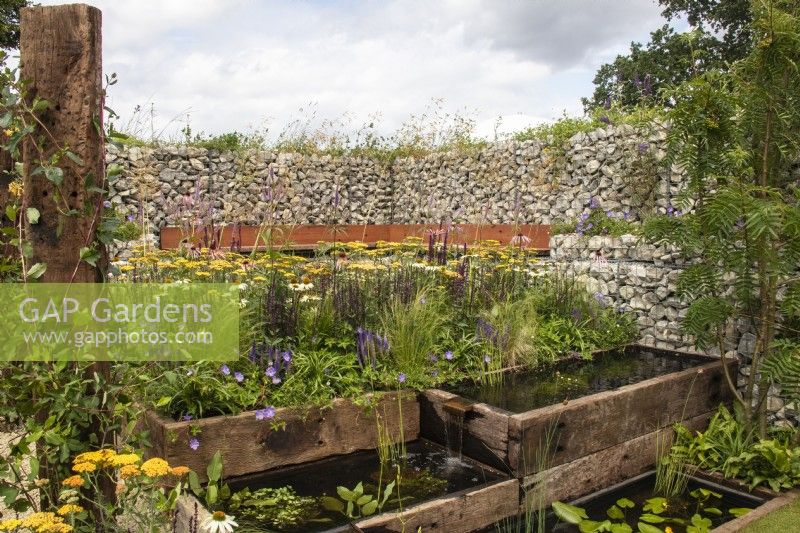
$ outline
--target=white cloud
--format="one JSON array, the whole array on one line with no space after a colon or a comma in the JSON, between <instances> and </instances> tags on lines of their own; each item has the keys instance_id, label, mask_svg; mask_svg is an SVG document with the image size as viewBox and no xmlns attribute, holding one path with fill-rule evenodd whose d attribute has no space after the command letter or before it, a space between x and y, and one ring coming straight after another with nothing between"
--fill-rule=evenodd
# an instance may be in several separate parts
<instances>
[{"instance_id":1,"label":"white cloud","mask_svg":"<svg viewBox=\"0 0 800 533\"><path fill-rule=\"evenodd\" d=\"M449 110L473 110L480 134L491 135L497 118L503 117L503 129L517 129L560 115L562 110L580 112L579 97L591 93L591 79L598 64L625 50L631 40L646 39L648 32L660 24L657 5L649 0L442 0L331 1L249 0L141 0L134 2L89 0L104 11L104 58L106 72L116 71L121 82L111 89L110 104L128 121L137 105L147 107L153 101L156 112L154 129L176 134L188 110L193 130L216 133L258 126L268 119L277 131L313 101L318 117L336 118L348 111L357 125L379 111L382 134L396 129L411 113L422 113L432 98L444 98ZM141 133L150 134L149 114L139 113Z\"/></svg>"}]
</instances>

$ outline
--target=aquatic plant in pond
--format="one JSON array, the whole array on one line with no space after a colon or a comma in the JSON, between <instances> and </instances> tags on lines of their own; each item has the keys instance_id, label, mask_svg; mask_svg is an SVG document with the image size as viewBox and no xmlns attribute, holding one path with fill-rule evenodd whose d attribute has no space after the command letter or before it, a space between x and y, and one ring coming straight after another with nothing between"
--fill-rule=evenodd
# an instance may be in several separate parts
<instances>
[{"instance_id":1,"label":"aquatic plant in pond","mask_svg":"<svg viewBox=\"0 0 800 533\"><path fill-rule=\"evenodd\" d=\"M631 499L624 497L618 499L605 509L605 513L595 512L590 513L582 507L558 502L552 503L552 508L557 517L565 523L574 525L582 533L590 533L606 531L614 533L631 533L635 531L642 533L660 533L667 531L693 533L707 533L715 526L740 516L751 510L750 508L725 506L725 500L722 494L703 487L697 487L686 495L681 495L670 498L656 497ZM556 531L568 531L569 529L557 526Z\"/></svg>"},{"instance_id":2,"label":"aquatic plant in pond","mask_svg":"<svg viewBox=\"0 0 800 533\"><path fill-rule=\"evenodd\" d=\"M263 488L252 491L246 488L233 494L226 504L228 510L236 515L241 522L252 527L263 527L284 530L304 525L318 517L320 513L320 502L319 498L300 496L290 487Z\"/></svg>"}]
</instances>

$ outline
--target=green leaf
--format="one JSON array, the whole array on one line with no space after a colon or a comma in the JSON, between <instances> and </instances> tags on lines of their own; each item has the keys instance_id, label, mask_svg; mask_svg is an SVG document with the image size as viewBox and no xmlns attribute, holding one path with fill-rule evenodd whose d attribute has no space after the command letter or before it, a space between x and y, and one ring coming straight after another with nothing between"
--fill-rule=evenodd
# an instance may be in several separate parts
<instances>
[{"instance_id":1,"label":"green leaf","mask_svg":"<svg viewBox=\"0 0 800 533\"><path fill-rule=\"evenodd\" d=\"M632 528L626 523L615 523L611 525L610 532L613 533L632 533Z\"/></svg>"},{"instance_id":2,"label":"green leaf","mask_svg":"<svg viewBox=\"0 0 800 533\"><path fill-rule=\"evenodd\" d=\"M45 176L48 180L56 185L60 185L63 181L63 170L58 167L44 167Z\"/></svg>"},{"instance_id":3,"label":"green leaf","mask_svg":"<svg viewBox=\"0 0 800 533\"><path fill-rule=\"evenodd\" d=\"M361 508L362 515L367 516L374 514L378 506L377 500L372 500Z\"/></svg>"},{"instance_id":4,"label":"green leaf","mask_svg":"<svg viewBox=\"0 0 800 533\"><path fill-rule=\"evenodd\" d=\"M655 524L664 522L666 519L658 515L649 513L641 514L640 520L649 523L655 523Z\"/></svg>"},{"instance_id":5,"label":"green leaf","mask_svg":"<svg viewBox=\"0 0 800 533\"><path fill-rule=\"evenodd\" d=\"M37 224L40 217L40 213L37 208L32 207L26 208L26 213L27 219L30 224Z\"/></svg>"},{"instance_id":6,"label":"green leaf","mask_svg":"<svg viewBox=\"0 0 800 533\"><path fill-rule=\"evenodd\" d=\"M395 481L394 480L388 484L387 485L384 490L383 498L380 505L383 507L391 495L395 485Z\"/></svg>"},{"instance_id":7,"label":"green leaf","mask_svg":"<svg viewBox=\"0 0 800 533\"><path fill-rule=\"evenodd\" d=\"M639 533L664 533L660 528L641 522L637 523Z\"/></svg>"},{"instance_id":8,"label":"green leaf","mask_svg":"<svg viewBox=\"0 0 800 533\"><path fill-rule=\"evenodd\" d=\"M703 509L703 513L716 516L722 516L723 512L719 509L714 507L708 507Z\"/></svg>"},{"instance_id":9,"label":"green leaf","mask_svg":"<svg viewBox=\"0 0 800 533\"><path fill-rule=\"evenodd\" d=\"M607 520L602 522L590 520L583 520L578 524L578 528L581 533L594 533L606 531L609 531L611 526L611 522Z\"/></svg>"},{"instance_id":10,"label":"green leaf","mask_svg":"<svg viewBox=\"0 0 800 533\"><path fill-rule=\"evenodd\" d=\"M27 277L33 279L37 279L43 275L46 271L47 266L46 263L36 263L30 267L27 273Z\"/></svg>"},{"instance_id":11,"label":"green leaf","mask_svg":"<svg viewBox=\"0 0 800 533\"><path fill-rule=\"evenodd\" d=\"M0 128L7 128L11 123L13 116L11 112L10 111L0 115Z\"/></svg>"},{"instance_id":12,"label":"green leaf","mask_svg":"<svg viewBox=\"0 0 800 533\"><path fill-rule=\"evenodd\" d=\"M339 497L346 501L351 501L357 498L354 492L342 486L338 486L336 490Z\"/></svg>"},{"instance_id":13,"label":"green leaf","mask_svg":"<svg viewBox=\"0 0 800 533\"><path fill-rule=\"evenodd\" d=\"M661 514L666 510L667 506L667 499L662 497L654 497L656 498L651 498L646 501L643 507L643 511L649 511L655 514Z\"/></svg>"},{"instance_id":14,"label":"green leaf","mask_svg":"<svg viewBox=\"0 0 800 533\"><path fill-rule=\"evenodd\" d=\"M367 494L363 495L357 499L355 503L360 506L364 506L367 502L371 501L373 497L371 495Z\"/></svg>"},{"instance_id":15,"label":"green leaf","mask_svg":"<svg viewBox=\"0 0 800 533\"><path fill-rule=\"evenodd\" d=\"M358 496L362 495L364 490L363 487L363 483L359 482L353 490L353 493Z\"/></svg>"},{"instance_id":16,"label":"green leaf","mask_svg":"<svg viewBox=\"0 0 800 533\"><path fill-rule=\"evenodd\" d=\"M65 155L73 162L78 165L83 166L84 164L83 160L76 154L70 151L66 151Z\"/></svg>"},{"instance_id":17,"label":"green leaf","mask_svg":"<svg viewBox=\"0 0 800 533\"><path fill-rule=\"evenodd\" d=\"M215 483L221 479L223 465L221 453L218 449L207 467L207 476L210 483Z\"/></svg>"},{"instance_id":18,"label":"green leaf","mask_svg":"<svg viewBox=\"0 0 800 533\"><path fill-rule=\"evenodd\" d=\"M583 520L587 520L588 516L585 510L582 508L557 501L551 504L552 509L559 519L565 522L576 525L580 524Z\"/></svg>"},{"instance_id":19,"label":"green leaf","mask_svg":"<svg viewBox=\"0 0 800 533\"><path fill-rule=\"evenodd\" d=\"M9 204L7 206L6 204L5 212L6 216L9 221L15 221L16 217L18 211L16 206Z\"/></svg>"},{"instance_id":20,"label":"green leaf","mask_svg":"<svg viewBox=\"0 0 800 533\"><path fill-rule=\"evenodd\" d=\"M635 503L629 499L627 498L621 498L616 501L616 505L623 509L626 508L633 508L635 507Z\"/></svg>"},{"instance_id":21,"label":"green leaf","mask_svg":"<svg viewBox=\"0 0 800 533\"><path fill-rule=\"evenodd\" d=\"M613 505L607 510L607 514L609 518L617 520L621 520L625 518L625 513L621 510L619 506Z\"/></svg>"},{"instance_id":22,"label":"green leaf","mask_svg":"<svg viewBox=\"0 0 800 533\"><path fill-rule=\"evenodd\" d=\"M100 257L100 252L92 248L86 247L80 248L80 259L93 266L96 266L96 262Z\"/></svg>"},{"instance_id":23,"label":"green leaf","mask_svg":"<svg viewBox=\"0 0 800 533\"><path fill-rule=\"evenodd\" d=\"M324 509L335 512L343 513L345 508L343 502L335 498L328 496L323 496L321 499L321 503Z\"/></svg>"},{"instance_id":24,"label":"green leaf","mask_svg":"<svg viewBox=\"0 0 800 533\"><path fill-rule=\"evenodd\" d=\"M217 486L213 484L209 484L207 487L206 496L206 502L210 505L216 504L218 497L218 490Z\"/></svg>"},{"instance_id":25,"label":"green leaf","mask_svg":"<svg viewBox=\"0 0 800 533\"><path fill-rule=\"evenodd\" d=\"M753 510L750 508L731 508L730 510L729 508L729 513L733 516L738 518L739 517L743 516Z\"/></svg>"},{"instance_id":26,"label":"green leaf","mask_svg":"<svg viewBox=\"0 0 800 533\"><path fill-rule=\"evenodd\" d=\"M50 102L44 99L35 99L32 108L32 112L37 113L45 110L50 107Z\"/></svg>"}]
</instances>

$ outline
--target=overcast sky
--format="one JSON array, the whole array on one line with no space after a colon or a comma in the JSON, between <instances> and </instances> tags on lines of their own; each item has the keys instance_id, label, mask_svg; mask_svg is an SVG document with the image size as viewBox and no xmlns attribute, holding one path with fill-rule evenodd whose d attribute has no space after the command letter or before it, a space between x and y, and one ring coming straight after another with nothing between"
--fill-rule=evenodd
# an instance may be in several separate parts
<instances>
[{"instance_id":1,"label":"overcast sky","mask_svg":"<svg viewBox=\"0 0 800 533\"><path fill-rule=\"evenodd\" d=\"M120 82L110 90L110 104L122 117L121 122L149 136L151 103L155 110L154 131L173 136L188 120L193 130L211 133L269 128L273 135L295 119L306 118L312 108L317 118L340 119L346 114L354 128L378 114L379 131L389 134L410 116L430 108L432 99L442 99L445 110L463 112L477 120L479 135L492 136L497 118L502 117L502 131L517 130L561 115L581 113L580 97L592 93L591 81L598 66L626 50L631 40L646 41L649 33L663 23L656 0L84 0L103 10L104 72L117 72ZM137 123L133 109L141 105Z\"/></svg>"}]
</instances>

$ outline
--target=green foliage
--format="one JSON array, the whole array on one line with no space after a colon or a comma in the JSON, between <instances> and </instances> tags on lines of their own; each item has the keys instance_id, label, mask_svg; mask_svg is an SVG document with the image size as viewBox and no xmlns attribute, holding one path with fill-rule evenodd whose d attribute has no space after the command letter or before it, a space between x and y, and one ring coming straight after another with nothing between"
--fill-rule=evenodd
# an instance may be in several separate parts
<instances>
[{"instance_id":1,"label":"green foliage","mask_svg":"<svg viewBox=\"0 0 800 533\"><path fill-rule=\"evenodd\" d=\"M666 162L684 167L689 187L679 200L682 208L692 210L682 217L656 217L646 223L643 231L651 240L675 243L698 265L685 270L678 281L681 294L691 304L682 327L696 336L698 347L715 347L724 354L726 338L733 324L747 324L756 337L752 359L752 369L743 392L736 390L735 378L727 380L747 424L758 425L762 438L766 432L766 394L774 374L760 372L762 364L779 355L775 341L793 334L779 315L778 292L789 293L789 308L797 281L795 270L800 258L800 194L792 181L792 166L800 156L800 76L795 59L800 55L800 20L797 3L754 1L752 32L756 44L747 57L733 64L727 72L706 72L667 93L673 105Z\"/></svg>"},{"instance_id":2,"label":"green foliage","mask_svg":"<svg viewBox=\"0 0 800 533\"><path fill-rule=\"evenodd\" d=\"M19 45L19 13L22 8L31 5L30 0L3 0L0 4L0 48L7 49L16 49Z\"/></svg>"},{"instance_id":3,"label":"green foliage","mask_svg":"<svg viewBox=\"0 0 800 533\"><path fill-rule=\"evenodd\" d=\"M624 106L631 106L646 102L655 102L660 89L675 85L708 71L727 68L728 63L744 58L752 48L750 0L658 0L664 8L663 15L670 19L687 19L695 30L683 34L677 33L670 26L665 25L651 33L650 41L646 44L632 43L628 54L618 56L613 62L602 65L594 78L595 90L591 98L583 98L586 109L601 106L610 99Z\"/></svg>"},{"instance_id":4,"label":"green foliage","mask_svg":"<svg viewBox=\"0 0 800 533\"><path fill-rule=\"evenodd\" d=\"M800 448L793 447L787 440L769 439L762 439L740 422L722 406L710 422L707 430L694 435L682 425L676 425L676 442L669 454L674 460L696 465L701 468L720 473L726 477L740 479L752 487L764 484L776 491L792 488L800 483Z\"/></svg>"},{"instance_id":5,"label":"green foliage","mask_svg":"<svg viewBox=\"0 0 800 533\"><path fill-rule=\"evenodd\" d=\"M411 378L418 378L424 374L430 362L430 355L438 352L439 340L448 321L448 309L443 300L444 296L441 292L431 289L422 289L407 303L397 299L389 303L381 320L382 328L389 338L390 352L396 368Z\"/></svg>"},{"instance_id":6,"label":"green foliage","mask_svg":"<svg viewBox=\"0 0 800 533\"><path fill-rule=\"evenodd\" d=\"M247 521L250 525L268 528L276 528L281 530L294 527L302 526L311 521L319 522L316 518L320 512L320 499L312 497L299 496L292 487L281 487L279 488L263 488L252 491L246 488L233 494L230 499L226 502L227 510L234 513L239 521Z\"/></svg>"},{"instance_id":7,"label":"green foliage","mask_svg":"<svg viewBox=\"0 0 800 533\"><path fill-rule=\"evenodd\" d=\"M342 486L337 487L337 494L341 500L328 496L322 497L322 505L328 510L341 513L350 519L356 519L372 515L382 509L394 492L395 484L395 480L386 485L382 491L379 487L377 495L365 494L363 483L359 482L354 489L350 490Z\"/></svg>"},{"instance_id":8,"label":"green foliage","mask_svg":"<svg viewBox=\"0 0 800 533\"><path fill-rule=\"evenodd\" d=\"M216 510L221 506L223 502L231 498L230 488L222 482L223 468L223 461L221 453L218 449L206 467L207 482L204 488L200 483L196 472L192 471L189 473L188 482L189 487L192 492L205 503L206 508L210 510Z\"/></svg>"},{"instance_id":9,"label":"green foliage","mask_svg":"<svg viewBox=\"0 0 800 533\"><path fill-rule=\"evenodd\" d=\"M578 526L580 533L597 533L601 532L620 533L632 533L634 524L639 533L660 533L666 529L685 528L686 533L708 533L714 525L710 517L718 517L724 514L717 506L722 500L722 495L701 487L689 493L691 504L684 509L663 497L655 497L645 500L640 510L636 503L626 498L619 499L607 509L605 517L597 519L590 518L584 508L555 501L551 506L559 520ZM730 508L727 513L730 517L739 516L749 510L740 508ZM672 514L673 506L679 514Z\"/></svg>"}]
</instances>

